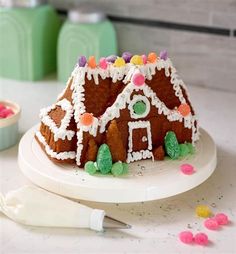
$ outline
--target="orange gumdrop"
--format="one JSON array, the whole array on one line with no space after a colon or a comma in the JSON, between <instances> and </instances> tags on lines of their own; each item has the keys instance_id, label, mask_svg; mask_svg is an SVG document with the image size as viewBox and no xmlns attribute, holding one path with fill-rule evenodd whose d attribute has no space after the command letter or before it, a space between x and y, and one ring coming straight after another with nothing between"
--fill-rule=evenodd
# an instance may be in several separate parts
<instances>
[{"instance_id":1,"label":"orange gumdrop","mask_svg":"<svg viewBox=\"0 0 236 254\"><path fill-rule=\"evenodd\" d=\"M93 114L89 113L83 113L85 114L81 115L80 119L80 123L85 126L90 126L93 122Z\"/></svg>"},{"instance_id":2,"label":"orange gumdrop","mask_svg":"<svg viewBox=\"0 0 236 254\"><path fill-rule=\"evenodd\" d=\"M152 63L154 63L157 59L157 57L156 53L152 52L148 54L148 61Z\"/></svg>"},{"instance_id":3,"label":"orange gumdrop","mask_svg":"<svg viewBox=\"0 0 236 254\"><path fill-rule=\"evenodd\" d=\"M96 68L96 61L94 56L90 56L88 62L88 66L91 68Z\"/></svg>"},{"instance_id":4,"label":"orange gumdrop","mask_svg":"<svg viewBox=\"0 0 236 254\"><path fill-rule=\"evenodd\" d=\"M179 113L183 116L185 117L186 116L191 112L190 106L187 104L181 104L178 108Z\"/></svg>"}]
</instances>

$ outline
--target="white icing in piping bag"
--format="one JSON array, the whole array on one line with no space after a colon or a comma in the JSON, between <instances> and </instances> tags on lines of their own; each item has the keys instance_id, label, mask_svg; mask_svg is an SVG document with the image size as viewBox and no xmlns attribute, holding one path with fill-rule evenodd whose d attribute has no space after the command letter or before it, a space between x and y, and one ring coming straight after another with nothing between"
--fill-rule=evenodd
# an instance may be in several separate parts
<instances>
[{"instance_id":1,"label":"white icing in piping bag","mask_svg":"<svg viewBox=\"0 0 236 254\"><path fill-rule=\"evenodd\" d=\"M22 224L35 226L56 227L90 228L91 230L101 231L107 228L130 228L130 226L107 216L103 210L93 209L86 206L54 194L34 186L25 186L17 190L9 192L5 197L0 193L0 212L1 212L11 219Z\"/></svg>"}]
</instances>

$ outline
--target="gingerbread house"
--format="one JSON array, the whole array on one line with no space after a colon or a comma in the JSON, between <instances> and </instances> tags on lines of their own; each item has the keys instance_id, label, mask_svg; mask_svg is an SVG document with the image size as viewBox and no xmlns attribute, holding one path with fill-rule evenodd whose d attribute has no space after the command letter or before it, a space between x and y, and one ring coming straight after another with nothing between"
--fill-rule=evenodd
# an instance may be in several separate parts
<instances>
[{"instance_id":1,"label":"gingerbread house","mask_svg":"<svg viewBox=\"0 0 236 254\"><path fill-rule=\"evenodd\" d=\"M88 161L95 161L99 146L104 143L109 146L113 161L131 162L144 159L153 158L154 152L163 145L166 133L171 130L175 133L179 143L189 142L193 144L197 141L199 136L197 120L189 99L185 84L178 75L170 59L166 55L166 51L158 56L153 52L148 55L124 57L102 58L97 65L95 59L91 56L88 61L82 56L71 75L64 90L59 96L57 102L51 106L41 110L40 115L41 123L39 131L35 135L37 140L50 159L57 162L75 163L81 167Z\"/></svg>"}]
</instances>

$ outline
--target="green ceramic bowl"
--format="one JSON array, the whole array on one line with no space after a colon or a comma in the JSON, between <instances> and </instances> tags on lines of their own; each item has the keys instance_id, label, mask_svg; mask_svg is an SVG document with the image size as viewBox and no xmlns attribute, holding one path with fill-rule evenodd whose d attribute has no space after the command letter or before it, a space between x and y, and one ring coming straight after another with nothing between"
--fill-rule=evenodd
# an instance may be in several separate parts
<instances>
[{"instance_id":1,"label":"green ceramic bowl","mask_svg":"<svg viewBox=\"0 0 236 254\"><path fill-rule=\"evenodd\" d=\"M18 121L20 117L20 113L21 111L19 105L16 104L10 101L4 100L6 101L0 101L0 104L4 104L5 106L9 107L14 111L14 115L11 116L7 118L1 119L0 120L0 150L3 150L10 147L14 145L18 142L19 133L18 132Z\"/></svg>"}]
</instances>

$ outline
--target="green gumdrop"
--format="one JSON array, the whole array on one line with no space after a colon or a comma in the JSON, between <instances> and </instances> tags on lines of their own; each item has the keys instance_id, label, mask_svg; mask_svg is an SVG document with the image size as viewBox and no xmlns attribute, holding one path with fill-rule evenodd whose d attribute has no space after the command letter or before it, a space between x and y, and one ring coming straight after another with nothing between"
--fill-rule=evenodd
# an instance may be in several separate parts
<instances>
[{"instance_id":1,"label":"green gumdrop","mask_svg":"<svg viewBox=\"0 0 236 254\"><path fill-rule=\"evenodd\" d=\"M110 151L109 146L105 144L103 144L99 147L97 155L97 161L96 159L98 169L100 170L102 174L107 174L111 171L112 165L112 157Z\"/></svg>"},{"instance_id":2,"label":"green gumdrop","mask_svg":"<svg viewBox=\"0 0 236 254\"><path fill-rule=\"evenodd\" d=\"M187 147L188 145L189 152L190 154L194 154L195 152L195 147L190 143L186 143Z\"/></svg>"},{"instance_id":3,"label":"green gumdrop","mask_svg":"<svg viewBox=\"0 0 236 254\"><path fill-rule=\"evenodd\" d=\"M114 176L118 176L123 174L123 166L121 162L117 162L113 164L112 167L111 171Z\"/></svg>"},{"instance_id":4,"label":"green gumdrop","mask_svg":"<svg viewBox=\"0 0 236 254\"><path fill-rule=\"evenodd\" d=\"M178 141L174 132L172 131L168 131L165 137L164 143L165 141L165 148L166 152L172 160L173 159L178 159L178 158L180 155L180 148L178 142Z\"/></svg>"},{"instance_id":5,"label":"green gumdrop","mask_svg":"<svg viewBox=\"0 0 236 254\"><path fill-rule=\"evenodd\" d=\"M97 170L97 169L93 161L90 161L86 162L84 167L86 172L90 174L91 175L95 174Z\"/></svg>"},{"instance_id":6,"label":"green gumdrop","mask_svg":"<svg viewBox=\"0 0 236 254\"><path fill-rule=\"evenodd\" d=\"M189 149L187 144L181 144L179 145L180 151L180 156L182 157L186 156L189 152Z\"/></svg>"},{"instance_id":7,"label":"green gumdrop","mask_svg":"<svg viewBox=\"0 0 236 254\"><path fill-rule=\"evenodd\" d=\"M126 163L122 163L123 167L123 174L127 174L128 172L128 164Z\"/></svg>"},{"instance_id":8,"label":"green gumdrop","mask_svg":"<svg viewBox=\"0 0 236 254\"><path fill-rule=\"evenodd\" d=\"M139 101L137 102L133 105L133 109L136 114L141 115L146 111L146 105L143 101Z\"/></svg>"}]
</instances>

